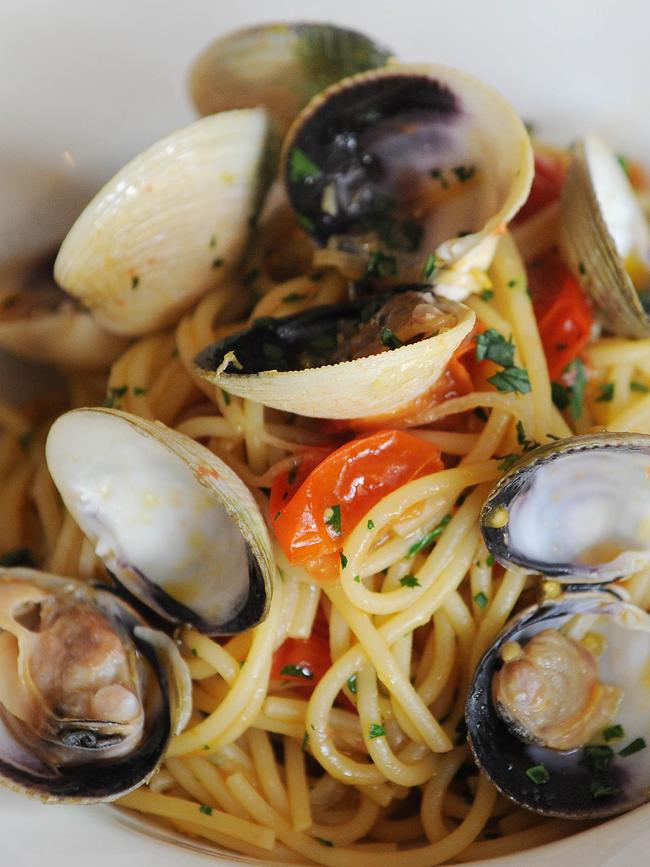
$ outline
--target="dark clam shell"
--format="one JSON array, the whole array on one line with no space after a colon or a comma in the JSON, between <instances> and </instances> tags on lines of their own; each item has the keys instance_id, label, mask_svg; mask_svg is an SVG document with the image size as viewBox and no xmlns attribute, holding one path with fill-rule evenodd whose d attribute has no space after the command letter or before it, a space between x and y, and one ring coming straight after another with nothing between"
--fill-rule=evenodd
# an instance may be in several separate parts
<instances>
[{"instance_id":1,"label":"dark clam shell","mask_svg":"<svg viewBox=\"0 0 650 867\"><path fill-rule=\"evenodd\" d=\"M624 606L646 616L611 592L583 592L569 594L522 612L501 634L479 663L471 684L466 709L466 718L469 740L476 761L500 792L523 807L545 815L576 819L602 818L624 812L648 800L647 767L639 774L639 755L620 754L633 735L627 731L625 740L597 744L564 752L560 752L541 745L523 742L504 721L496 710L492 695L492 679L501 665L500 651L507 642L516 640L523 645L535 635L545 629L559 628L576 614L614 612ZM619 654L625 654L625 648L618 648ZM535 769L542 769L536 778ZM642 728L645 721L637 720Z\"/></svg>"}]
</instances>

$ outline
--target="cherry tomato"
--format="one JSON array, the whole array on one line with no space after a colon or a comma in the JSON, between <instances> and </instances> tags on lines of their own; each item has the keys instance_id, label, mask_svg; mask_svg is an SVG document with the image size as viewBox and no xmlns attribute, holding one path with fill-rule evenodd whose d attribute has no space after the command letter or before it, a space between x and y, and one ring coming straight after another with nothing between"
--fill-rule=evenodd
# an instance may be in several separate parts
<instances>
[{"instance_id":1,"label":"cherry tomato","mask_svg":"<svg viewBox=\"0 0 650 867\"><path fill-rule=\"evenodd\" d=\"M391 430L378 432L349 442L332 453L312 470L286 505L274 514L273 526L278 540L290 562L303 564L318 580L330 581L338 579L343 541L364 515L387 494L414 478L443 469L440 451L436 446L402 431ZM278 502L280 483L274 483L271 494L271 503Z\"/></svg>"},{"instance_id":2,"label":"cherry tomato","mask_svg":"<svg viewBox=\"0 0 650 867\"><path fill-rule=\"evenodd\" d=\"M530 193L527 200L513 221L514 225L523 222L531 217L555 200L559 198L566 171L566 164L561 158L547 154L535 153L535 173Z\"/></svg>"},{"instance_id":3,"label":"cherry tomato","mask_svg":"<svg viewBox=\"0 0 650 867\"><path fill-rule=\"evenodd\" d=\"M316 685L331 665L331 661L328 636L327 624L323 616L319 613L315 620L311 636L307 639L288 638L277 650L274 654L271 671L271 677L276 680L289 681L297 685L312 688Z\"/></svg>"}]
</instances>

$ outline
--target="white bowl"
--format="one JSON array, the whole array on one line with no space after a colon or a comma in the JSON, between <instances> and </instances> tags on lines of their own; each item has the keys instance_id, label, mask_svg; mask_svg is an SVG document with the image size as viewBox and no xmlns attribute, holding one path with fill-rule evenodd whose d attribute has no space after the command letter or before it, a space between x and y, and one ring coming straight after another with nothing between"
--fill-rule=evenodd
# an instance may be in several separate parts
<instances>
[{"instance_id":1,"label":"white bowl","mask_svg":"<svg viewBox=\"0 0 650 867\"><path fill-rule=\"evenodd\" d=\"M36 250L59 240L88 198L115 170L145 146L194 117L186 95L185 74L192 57L217 34L242 25L270 19L330 20L362 29L394 47L403 59L448 62L483 77L510 99L526 120L534 121L541 133L558 142L567 142L589 129L602 133L617 148L650 162L650 115L646 107L649 72L647 37L650 27L650 4L645 0L547 0L543 5L532 0L355 0L277 0L272 4L251 0L227 4L213 0L115 0L95 4L84 0L2 0L0 11L0 116L3 120L0 153L0 259ZM112 867L129 859L142 867L178 867L201 862L224 865L246 860L203 856L135 832L121 823L118 812L105 808L45 807L2 790L0 797L1 864ZM647 864L650 845L650 809L648 805L598 828L534 851L481 863L505 867L587 863L594 867ZM40 371L0 358L0 395L24 396L39 385Z\"/></svg>"}]
</instances>

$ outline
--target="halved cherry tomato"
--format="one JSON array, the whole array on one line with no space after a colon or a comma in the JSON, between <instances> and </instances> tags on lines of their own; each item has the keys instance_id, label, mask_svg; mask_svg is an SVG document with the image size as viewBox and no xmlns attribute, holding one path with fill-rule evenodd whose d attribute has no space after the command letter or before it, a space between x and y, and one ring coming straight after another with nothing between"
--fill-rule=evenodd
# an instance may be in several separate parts
<instances>
[{"instance_id":1,"label":"halved cherry tomato","mask_svg":"<svg viewBox=\"0 0 650 867\"><path fill-rule=\"evenodd\" d=\"M339 575L341 550L346 537L366 513L387 494L410 480L443 469L440 451L436 446L402 431L388 430L353 440L336 450L315 467L285 507L275 512L273 525L278 540L290 562L302 564L317 580L334 581ZM278 492L272 489L271 502L278 502Z\"/></svg>"},{"instance_id":2,"label":"halved cherry tomato","mask_svg":"<svg viewBox=\"0 0 650 867\"><path fill-rule=\"evenodd\" d=\"M566 171L566 163L561 157L543 153L536 153L534 158L535 166L535 173L531 189L527 200L513 220L513 225L523 222L531 217L555 200L559 198Z\"/></svg>"},{"instance_id":3,"label":"halved cherry tomato","mask_svg":"<svg viewBox=\"0 0 650 867\"><path fill-rule=\"evenodd\" d=\"M271 671L271 677L278 680L289 681L297 685L312 688L316 685L331 665L327 623L324 618L319 612L315 620L311 635L308 639L288 638L277 650L274 654Z\"/></svg>"},{"instance_id":4,"label":"halved cherry tomato","mask_svg":"<svg viewBox=\"0 0 650 867\"><path fill-rule=\"evenodd\" d=\"M308 447L298 453L293 466L277 475L274 480L271 489L269 506L271 515L276 516L287 504L314 468L320 463L334 450L335 445L319 447Z\"/></svg>"},{"instance_id":5,"label":"halved cherry tomato","mask_svg":"<svg viewBox=\"0 0 650 867\"><path fill-rule=\"evenodd\" d=\"M551 379L556 381L568 364L578 356L588 340L593 326L593 314L585 293L561 259L558 253L554 250L529 269L529 283L534 309Z\"/></svg>"}]
</instances>

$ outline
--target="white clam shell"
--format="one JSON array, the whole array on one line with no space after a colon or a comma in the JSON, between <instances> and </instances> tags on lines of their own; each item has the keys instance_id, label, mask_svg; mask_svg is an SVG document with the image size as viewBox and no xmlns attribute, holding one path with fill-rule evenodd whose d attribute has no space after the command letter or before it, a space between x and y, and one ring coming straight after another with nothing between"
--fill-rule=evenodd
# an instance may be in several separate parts
<instances>
[{"instance_id":1,"label":"white clam shell","mask_svg":"<svg viewBox=\"0 0 650 867\"><path fill-rule=\"evenodd\" d=\"M563 189L561 205L560 244L563 254L575 275L601 311L601 318L607 330L626 337L637 338L650 336L650 317L641 304L637 290L626 267L626 259L632 259L647 272L650 289L650 226L634 190L616 156L602 139L590 134L576 144Z\"/></svg>"},{"instance_id":2,"label":"white clam shell","mask_svg":"<svg viewBox=\"0 0 650 867\"><path fill-rule=\"evenodd\" d=\"M248 375L224 372L223 365L216 371L196 368L200 375L231 393L272 407L306 416L337 419L370 417L396 411L407 405L430 387L443 372L454 352L471 330L476 318L474 312L464 305L443 301L440 306L457 316L456 326L435 336L372 356L304 370L282 372L270 370Z\"/></svg>"},{"instance_id":3,"label":"white clam shell","mask_svg":"<svg viewBox=\"0 0 650 867\"><path fill-rule=\"evenodd\" d=\"M171 323L198 298L214 287L236 266L249 234L249 220L256 207L264 176L262 165L267 142L268 118L263 109L247 109L206 117L165 137L130 162L111 179L82 212L62 244L55 265L55 279L61 287L84 302L102 328L121 335L138 335L151 332Z\"/></svg>"}]
</instances>

